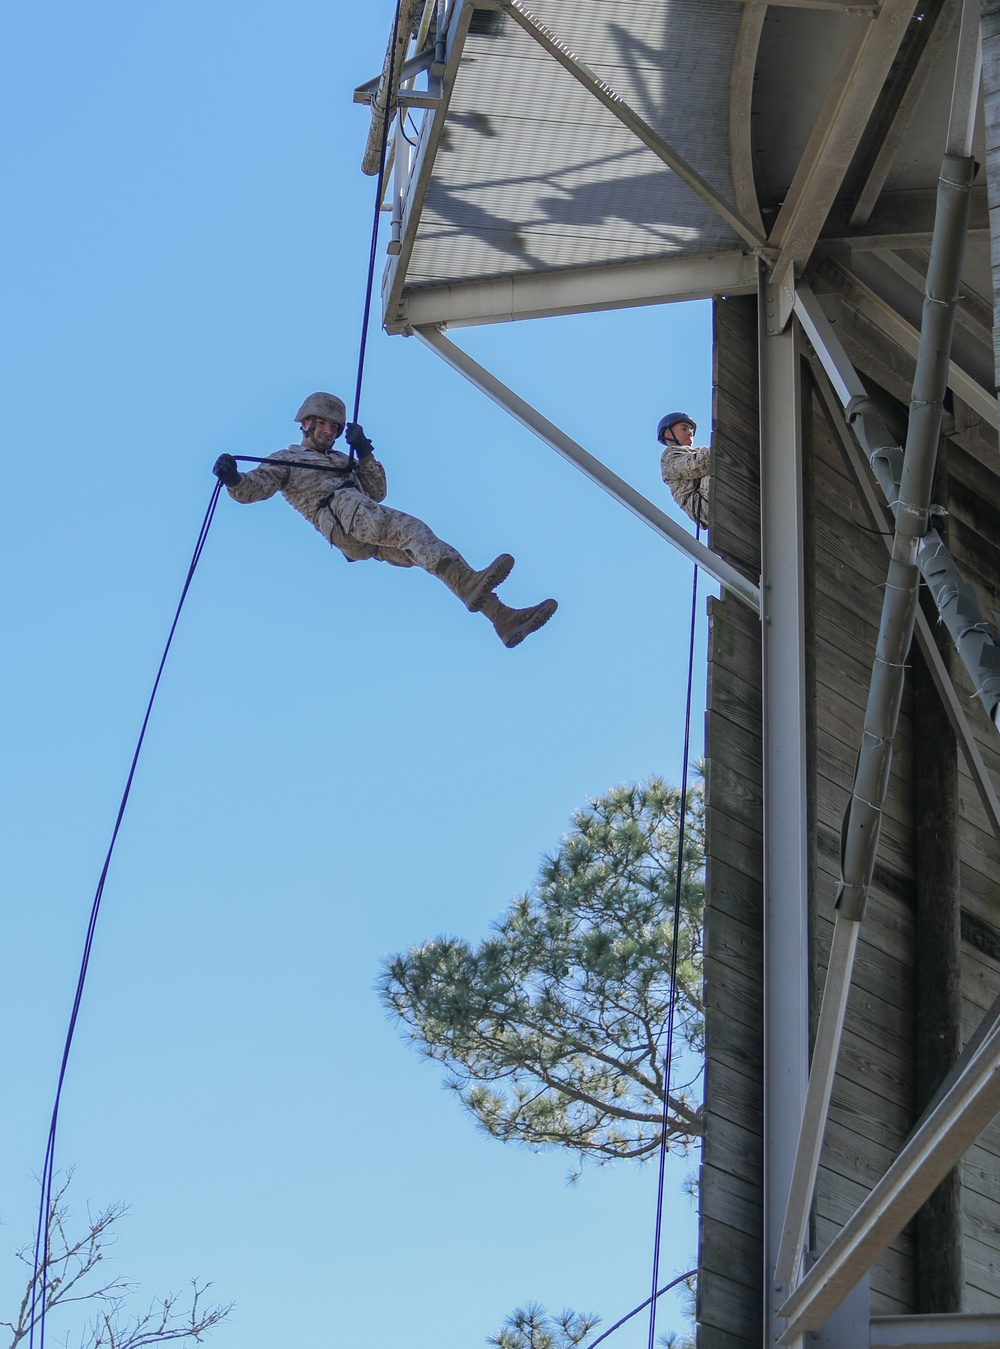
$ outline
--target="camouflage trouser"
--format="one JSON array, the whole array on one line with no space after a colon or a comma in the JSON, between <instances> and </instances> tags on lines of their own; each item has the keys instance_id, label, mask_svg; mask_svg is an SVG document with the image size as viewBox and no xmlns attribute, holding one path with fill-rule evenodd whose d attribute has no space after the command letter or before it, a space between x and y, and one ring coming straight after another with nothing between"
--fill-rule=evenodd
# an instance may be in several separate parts
<instances>
[{"instance_id":1,"label":"camouflage trouser","mask_svg":"<svg viewBox=\"0 0 1000 1349\"><path fill-rule=\"evenodd\" d=\"M330 508L334 525L328 533L329 540L351 560L378 559L400 567L418 566L434 575L443 560L462 557L457 550L437 537L424 522L403 512L378 504L359 491L346 489L336 493Z\"/></svg>"}]
</instances>

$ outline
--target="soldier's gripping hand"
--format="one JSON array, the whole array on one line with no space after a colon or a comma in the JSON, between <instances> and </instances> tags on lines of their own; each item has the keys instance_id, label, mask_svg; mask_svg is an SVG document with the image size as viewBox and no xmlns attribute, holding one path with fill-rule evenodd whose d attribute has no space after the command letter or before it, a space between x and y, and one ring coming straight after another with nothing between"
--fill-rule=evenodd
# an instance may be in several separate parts
<instances>
[{"instance_id":1,"label":"soldier's gripping hand","mask_svg":"<svg viewBox=\"0 0 1000 1349\"><path fill-rule=\"evenodd\" d=\"M345 431L345 439L347 443L355 452L359 459L364 459L373 453L374 449L373 443L367 438L361 425L355 422L348 422Z\"/></svg>"},{"instance_id":2,"label":"soldier's gripping hand","mask_svg":"<svg viewBox=\"0 0 1000 1349\"><path fill-rule=\"evenodd\" d=\"M213 473L225 487L233 487L238 484L242 476L233 457L229 454L224 453L218 458L213 467Z\"/></svg>"}]
</instances>

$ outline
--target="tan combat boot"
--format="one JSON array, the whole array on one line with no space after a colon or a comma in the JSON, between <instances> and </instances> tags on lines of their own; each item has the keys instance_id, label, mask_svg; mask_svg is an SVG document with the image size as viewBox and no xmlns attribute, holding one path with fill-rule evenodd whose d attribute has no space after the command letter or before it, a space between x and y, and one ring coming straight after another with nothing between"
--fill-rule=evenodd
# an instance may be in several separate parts
<instances>
[{"instance_id":1,"label":"tan combat boot","mask_svg":"<svg viewBox=\"0 0 1000 1349\"><path fill-rule=\"evenodd\" d=\"M557 602L552 598L530 607L519 609L508 608L496 595L490 594L485 599L481 607L484 614L490 619L498 636L507 648L516 647L527 636L544 626L557 610Z\"/></svg>"},{"instance_id":2,"label":"tan combat boot","mask_svg":"<svg viewBox=\"0 0 1000 1349\"><path fill-rule=\"evenodd\" d=\"M501 554L488 566L480 571L475 571L459 556L444 559L437 567L437 574L445 583L463 602L470 611L479 611L494 588L507 578L514 565L514 558L508 554Z\"/></svg>"}]
</instances>

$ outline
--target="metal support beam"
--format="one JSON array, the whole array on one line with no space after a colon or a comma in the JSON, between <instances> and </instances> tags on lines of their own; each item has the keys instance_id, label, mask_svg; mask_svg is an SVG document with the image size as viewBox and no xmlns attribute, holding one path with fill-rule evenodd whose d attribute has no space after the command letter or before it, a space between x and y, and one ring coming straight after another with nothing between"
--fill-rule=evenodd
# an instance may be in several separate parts
<instances>
[{"instance_id":1,"label":"metal support beam","mask_svg":"<svg viewBox=\"0 0 1000 1349\"><path fill-rule=\"evenodd\" d=\"M428 69L432 64L434 57L434 48L423 51L403 62L399 72L399 79L401 83ZM357 104L371 104L376 97L383 75L378 75L354 89L353 102Z\"/></svg>"},{"instance_id":2,"label":"metal support beam","mask_svg":"<svg viewBox=\"0 0 1000 1349\"><path fill-rule=\"evenodd\" d=\"M440 93L428 91L412 90L400 90L397 96L397 104L400 109L418 108L434 110L441 106L442 100Z\"/></svg>"},{"instance_id":3,"label":"metal support beam","mask_svg":"<svg viewBox=\"0 0 1000 1349\"><path fill-rule=\"evenodd\" d=\"M946 155L962 158L971 156L982 71L981 0L963 0L958 50L946 148Z\"/></svg>"},{"instance_id":4,"label":"metal support beam","mask_svg":"<svg viewBox=\"0 0 1000 1349\"><path fill-rule=\"evenodd\" d=\"M993 335L992 307L966 284L956 314L956 323L974 338L976 342L987 348L991 348ZM924 270L912 266L895 250L872 250L872 259L876 265L885 269L903 282L916 294L922 294L926 272L926 250L915 250L919 256L923 254ZM859 259L854 259L854 266L858 267ZM860 264L864 266L868 259L862 259Z\"/></svg>"},{"instance_id":5,"label":"metal support beam","mask_svg":"<svg viewBox=\"0 0 1000 1349\"><path fill-rule=\"evenodd\" d=\"M760 612L760 590L733 567L708 549L683 528L516 394L435 328L414 330L420 340L524 426L579 469L657 533L754 610Z\"/></svg>"},{"instance_id":6,"label":"metal support beam","mask_svg":"<svg viewBox=\"0 0 1000 1349\"><path fill-rule=\"evenodd\" d=\"M858 4L851 0L733 0L748 8L754 6L762 7L770 3L773 7L818 10L832 10L850 14L874 17L877 12L877 4Z\"/></svg>"},{"instance_id":7,"label":"metal support beam","mask_svg":"<svg viewBox=\"0 0 1000 1349\"><path fill-rule=\"evenodd\" d=\"M994 1029L946 1096L919 1129L779 1311L789 1323L780 1343L791 1344L806 1332L820 1327L846 1294L876 1260L1000 1110L1000 1028Z\"/></svg>"},{"instance_id":8,"label":"metal support beam","mask_svg":"<svg viewBox=\"0 0 1000 1349\"><path fill-rule=\"evenodd\" d=\"M1000 389L1000 0L982 0L981 29L983 62L982 79L986 136L986 171L991 203L989 212L991 243L991 264L994 314L994 386Z\"/></svg>"},{"instance_id":9,"label":"metal support beam","mask_svg":"<svg viewBox=\"0 0 1000 1349\"><path fill-rule=\"evenodd\" d=\"M968 1349L971 1345L994 1349L1000 1342L1000 1315L964 1313L915 1316L873 1317L870 1323L870 1349Z\"/></svg>"},{"instance_id":10,"label":"metal support beam","mask_svg":"<svg viewBox=\"0 0 1000 1349\"><path fill-rule=\"evenodd\" d=\"M766 248L766 242L762 235L748 222L628 104L604 81L581 62L568 46L549 30L518 0L494 0L494 7L506 13L530 36L689 187L752 248ZM883 0L883 4L899 4L904 0Z\"/></svg>"},{"instance_id":11,"label":"metal support beam","mask_svg":"<svg viewBox=\"0 0 1000 1349\"><path fill-rule=\"evenodd\" d=\"M846 268L832 258L827 258L819 268L819 274L831 283L850 305L873 323L912 358L916 358L919 351L920 333ZM986 424L996 428L998 423L998 413L996 397L953 361L949 361L947 384Z\"/></svg>"},{"instance_id":12,"label":"metal support beam","mask_svg":"<svg viewBox=\"0 0 1000 1349\"><path fill-rule=\"evenodd\" d=\"M400 248L404 188L409 169L408 144L403 133L403 118L397 117L395 125L392 156L392 209L390 239L386 250L391 257L399 254Z\"/></svg>"},{"instance_id":13,"label":"metal support beam","mask_svg":"<svg viewBox=\"0 0 1000 1349\"><path fill-rule=\"evenodd\" d=\"M561 269L547 272L515 274L500 278L445 285L417 287L405 292L395 320L385 323L390 334L440 324L458 327L706 298L718 295L748 294L756 291L756 265L754 257L736 251L729 253L684 256L582 269Z\"/></svg>"},{"instance_id":14,"label":"metal support beam","mask_svg":"<svg viewBox=\"0 0 1000 1349\"><path fill-rule=\"evenodd\" d=\"M794 1146L794 1155L774 1274L774 1289L779 1303L797 1282L807 1246L809 1223L824 1135L842 1037L851 977L861 924L837 913L827 968L827 974L800 1124Z\"/></svg>"},{"instance_id":15,"label":"metal support beam","mask_svg":"<svg viewBox=\"0 0 1000 1349\"><path fill-rule=\"evenodd\" d=\"M776 1290L770 1277L778 1256L799 1122L805 1101L809 1059L808 952L808 830L806 754L804 512L802 493L801 397L798 340L794 329L770 338L765 331L763 293L759 298L763 695L764 924L764 1174L767 1343L772 1343L780 1327L776 1311L787 1289Z\"/></svg>"},{"instance_id":16,"label":"metal support beam","mask_svg":"<svg viewBox=\"0 0 1000 1349\"><path fill-rule=\"evenodd\" d=\"M898 155L908 129L950 34L950 9L939 1L925 8L921 29L922 42L915 61L907 60L901 76L905 81L889 124L885 126L881 141L870 163L863 183L858 186L856 202L850 216L850 227L857 228L868 222Z\"/></svg>"},{"instance_id":17,"label":"metal support beam","mask_svg":"<svg viewBox=\"0 0 1000 1349\"><path fill-rule=\"evenodd\" d=\"M820 236L821 243L842 249L848 248L854 253L878 250L928 249L932 239L935 202L933 193L922 189L885 191L877 200L868 219L857 227L851 225L843 204L835 202ZM985 181L973 187L969 238L986 241L989 235L989 219L988 196Z\"/></svg>"},{"instance_id":18,"label":"metal support beam","mask_svg":"<svg viewBox=\"0 0 1000 1349\"><path fill-rule=\"evenodd\" d=\"M734 0L748 8L754 6L762 7L768 4L782 8L793 8L817 10L830 10L873 18L877 12L877 4L857 4L850 0Z\"/></svg>"},{"instance_id":19,"label":"metal support beam","mask_svg":"<svg viewBox=\"0 0 1000 1349\"><path fill-rule=\"evenodd\" d=\"M801 282L795 296L794 311L811 343L842 406L846 410L854 399L867 397L866 388L835 334L833 326L810 288Z\"/></svg>"},{"instance_id":20,"label":"metal support beam","mask_svg":"<svg viewBox=\"0 0 1000 1349\"><path fill-rule=\"evenodd\" d=\"M858 20L768 241L780 251L771 276L769 331L781 331L790 317L794 295L794 268L809 259L855 153L859 139L883 87L916 6L915 0L883 0L874 22Z\"/></svg>"}]
</instances>

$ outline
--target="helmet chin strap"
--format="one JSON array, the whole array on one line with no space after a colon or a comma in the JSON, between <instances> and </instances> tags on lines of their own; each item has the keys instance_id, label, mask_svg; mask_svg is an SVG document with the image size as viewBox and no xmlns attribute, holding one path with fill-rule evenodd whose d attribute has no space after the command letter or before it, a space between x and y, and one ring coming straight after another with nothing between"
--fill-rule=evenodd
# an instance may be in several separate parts
<instances>
[{"instance_id":1,"label":"helmet chin strap","mask_svg":"<svg viewBox=\"0 0 1000 1349\"><path fill-rule=\"evenodd\" d=\"M313 416L303 425L304 443L311 448L318 449L314 436L317 418Z\"/></svg>"}]
</instances>

